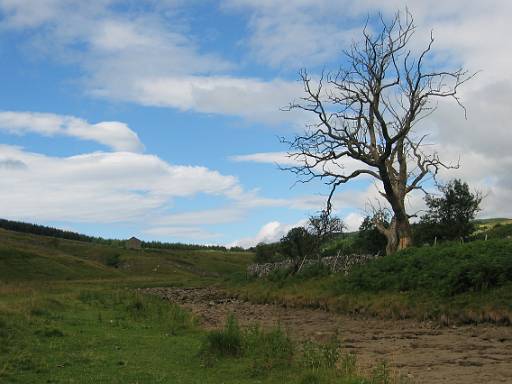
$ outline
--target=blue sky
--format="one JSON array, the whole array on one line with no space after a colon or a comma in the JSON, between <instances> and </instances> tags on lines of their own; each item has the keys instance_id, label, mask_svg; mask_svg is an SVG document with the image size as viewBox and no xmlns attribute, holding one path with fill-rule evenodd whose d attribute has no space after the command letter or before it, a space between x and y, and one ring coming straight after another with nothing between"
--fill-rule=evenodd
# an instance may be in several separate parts
<instances>
[{"instance_id":1,"label":"blue sky","mask_svg":"<svg viewBox=\"0 0 512 384\"><path fill-rule=\"evenodd\" d=\"M462 177L488 194L483 216L512 216L510 164L508 110L512 88L510 42L503 37L509 1L492 1L484 5L460 0L447 1L434 9L419 1L391 1L382 6L373 1L254 1L248 0L204 1L144 1L0 0L0 204L0 217L40 223L105 237L124 238L134 235L149 240L251 245L259 241L273 241L323 207L327 188L319 183L295 185L295 176L277 169L276 162L286 163L285 148L278 138L300 132L309 116L296 112L284 112L279 109L302 95L297 71L304 66L314 74L343 64L341 50L358 37L368 14L383 12L386 18L407 5L418 21L417 44L421 45L434 29L437 46L430 65L457 64L483 73L463 91L469 114L467 121L449 102L427 124L440 151L451 159L462 158L462 170L441 177ZM376 196L375 186L367 179L348 185L337 194L335 208L351 229L356 229L364 213L365 203ZM411 209L421 209L421 196L411 196Z\"/></svg>"}]
</instances>

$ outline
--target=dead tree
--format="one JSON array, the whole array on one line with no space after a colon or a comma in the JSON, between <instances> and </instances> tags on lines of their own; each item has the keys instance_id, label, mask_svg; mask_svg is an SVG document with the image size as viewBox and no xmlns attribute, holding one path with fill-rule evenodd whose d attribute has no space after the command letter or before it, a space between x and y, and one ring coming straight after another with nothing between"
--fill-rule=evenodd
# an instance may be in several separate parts
<instances>
[{"instance_id":1,"label":"dead tree","mask_svg":"<svg viewBox=\"0 0 512 384\"><path fill-rule=\"evenodd\" d=\"M412 244L410 217L406 210L406 195L414 190L422 188L421 184L427 175L435 176L442 167L449 168L459 166L443 164L436 152L426 153L424 143L425 136L416 132L417 123L433 113L439 98L453 98L465 110L457 94L458 88L473 76L461 68L454 71L425 71L425 60L431 50L434 40L431 33L429 44L421 51L414 53L409 47L416 28L411 15L407 11L404 17L399 12L389 23L379 16L377 33L371 34L368 27L364 28L361 42L353 44L344 54L345 59L342 68L335 72L325 73L315 79L304 70L299 73L304 85L305 96L289 105L286 110L298 109L310 112L315 116L315 123L307 125L305 133L291 139L283 138L282 142L289 145L289 156L297 161L299 165L286 168L298 175L300 181L307 182L319 178L331 187L327 201L327 211L331 212L333 195L339 186L359 177L366 176L375 180L392 213L391 222L386 225L376 220L375 225L387 238L387 252L391 253ZM356 169L346 170L346 160L359 164Z\"/></svg>"}]
</instances>

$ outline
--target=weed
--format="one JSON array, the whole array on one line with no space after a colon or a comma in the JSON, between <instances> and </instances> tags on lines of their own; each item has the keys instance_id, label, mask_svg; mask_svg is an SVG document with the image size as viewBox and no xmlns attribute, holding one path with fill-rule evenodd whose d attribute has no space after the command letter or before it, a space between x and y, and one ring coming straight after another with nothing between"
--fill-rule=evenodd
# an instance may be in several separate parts
<instances>
[{"instance_id":1,"label":"weed","mask_svg":"<svg viewBox=\"0 0 512 384\"><path fill-rule=\"evenodd\" d=\"M271 370L277 367L290 366L294 353L294 346L290 338L279 326L266 331L257 326L253 326L243 333L243 347L244 355L249 356L252 362L251 372L252 376L260 376L267 373Z\"/></svg>"},{"instance_id":2,"label":"weed","mask_svg":"<svg viewBox=\"0 0 512 384\"><path fill-rule=\"evenodd\" d=\"M391 376L390 372L389 367L385 361L383 361L374 368L371 379L371 383L374 384L391 384Z\"/></svg>"},{"instance_id":3,"label":"weed","mask_svg":"<svg viewBox=\"0 0 512 384\"><path fill-rule=\"evenodd\" d=\"M352 353L345 353L347 354L343 354L339 360L339 366L338 368L341 375L344 376L350 377L355 375L356 371L356 365L357 361L356 359L356 355Z\"/></svg>"},{"instance_id":4,"label":"weed","mask_svg":"<svg viewBox=\"0 0 512 384\"><path fill-rule=\"evenodd\" d=\"M243 336L237 321L231 313L227 319L224 329L216 331L212 331L208 333L204 342L202 349L203 354L212 354L216 356L239 356L242 354Z\"/></svg>"},{"instance_id":5,"label":"weed","mask_svg":"<svg viewBox=\"0 0 512 384\"><path fill-rule=\"evenodd\" d=\"M302 343L302 364L306 367L315 370L322 368L334 368L336 365L341 355L338 340L334 338L327 344L319 344L308 340Z\"/></svg>"}]
</instances>

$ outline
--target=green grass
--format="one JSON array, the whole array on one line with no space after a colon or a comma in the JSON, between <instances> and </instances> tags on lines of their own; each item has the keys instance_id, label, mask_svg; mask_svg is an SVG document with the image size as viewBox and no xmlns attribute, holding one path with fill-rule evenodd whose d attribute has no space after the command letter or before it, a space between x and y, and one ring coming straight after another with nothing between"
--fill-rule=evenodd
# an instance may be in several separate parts
<instances>
[{"instance_id":1,"label":"green grass","mask_svg":"<svg viewBox=\"0 0 512 384\"><path fill-rule=\"evenodd\" d=\"M412 318L437 321L443 323L469 323L490 322L502 324L512 324L512 241L505 239L499 239L461 244L453 243L435 247L411 248L393 255L383 257L368 264L354 269L347 277L339 274L326 276L322 274L307 276L274 275L268 279L238 282L235 289L245 297L253 302L285 304L289 306L322 308L343 313L397 319Z\"/></svg>"},{"instance_id":2,"label":"green grass","mask_svg":"<svg viewBox=\"0 0 512 384\"><path fill-rule=\"evenodd\" d=\"M209 333L199 329L191 314L176 306L155 297L138 294L134 288L169 285L192 286L234 283L228 276L238 276L239 285L253 254L243 252L154 250L135 251L104 245L59 239L0 230L0 382L13 383L234 383L385 383L370 373L367 379L357 375L354 358L318 345L297 345L279 328L267 330L256 327L241 330L233 318L222 331ZM340 361L334 366L333 358ZM303 368L306 361L311 363Z\"/></svg>"},{"instance_id":3,"label":"green grass","mask_svg":"<svg viewBox=\"0 0 512 384\"><path fill-rule=\"evenodd\" d=\"M203 250L131 250L107 245L61 239L16 232L0 229L0 281L9 282L43 280L59 280L110 279L131 281L146 280L151 284L160 283L206 284L212 280L232 273L244 271L254 255L248 252L234 252Z\"/></svg>"},{"instance_id":4,"label":"green grass","mask_svg":"<svg viewBox=\"0 0 512 384\"><path fill-rule=\"evenodd\" d=\"M198 328L191 314L178 307L154 297L141 295L126 289L119 290L111 286L95 287L67 284L63 282L50 284L0 284L0 382L13 383L196 383L301 383L305 382L328 383L382 383L371 376L366 379L356 375L352 357L340 358L339 370L325 354L306 355L279 329L266 331L255 327L241 331L234 319L219 333L206 333ZM211 347L212 335L227 333L240 335L238 353L225 353L226 338L222 336L214 342L217 347ZM312 359L314 363L304 369L303 363ZM210 358L205 358L205 344L210 354ZM322 346L315 346L316 350L323 351Z\"/></svg>"}]
</instances>

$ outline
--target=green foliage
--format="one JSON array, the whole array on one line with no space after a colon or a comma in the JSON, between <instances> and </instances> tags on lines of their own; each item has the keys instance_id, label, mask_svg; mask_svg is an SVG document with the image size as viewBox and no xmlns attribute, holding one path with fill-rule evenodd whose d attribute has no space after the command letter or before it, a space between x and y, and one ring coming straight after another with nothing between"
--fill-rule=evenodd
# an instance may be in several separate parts
<instances>
[{"instance_id":1,"label":"green foliage","mask_svg":"<svg viewBox=\"0 0 512 384\"><path fill-rule=\"evenodd\" d=\"M194 244L176 243L171 243L155 241L147 242L142 240L141 244L142 248L153 249L159 249L182 250L206 250L229 251L225 246L209 245ZM235 247L232 251L239 251L240 248Z\"/></svg>"},{"instance_id":2,"label":"green foliage","mask_svg":"<svg viewBox=\"0 0 512 384\"><path fill-rule=\"evenodd\" d=\"M109 255L106 258L105 263L107 266L117 268L120 266L121 262L120 255L117 253Z\"/></svg>"},{"instance_id":3,"label":"green foliage","mask_svg":"<svg viewBox=\"0 0 512 384\"><path fill-rule=\"evenodd\" d=\"M468 184L458 179L454 179L447 184L438 188L443 195L436 198L436 196L428 195L425 200L428 207L427 213L421 217L420 223L415 228L415 241L420 244L425 242L431 243L436 236L439 240L452 240L466 238L474 232L475 226L473 220L476 214L480 210L479 206L482 200L481 194L477 192L473 193L469 190Z\"/></svg>"},{"instance_id":4,"label":"green foliage","mask_svg":"<svg viewBox=\"0 0 512 384\"><path fill-rule=\"evenodd\" d=\"M495 240L493 241L480 241L464 244L449 244L437 247L410 248L392 255L386 256L373 261L364 266L356 267L347 278L341 280L338 289L360 290L373 292L386 291L425 291L431 294L446 295L452 295L467 292L474 292L500 286L512 282L512 242L505 240Z\"/></svg>"},{"instance_id":5,"label":"green foliage","mask_svg":"<svg viewBox=\"0 0 512 384\"><path fill-rule=\"evenodd\" d=\"M352 254L360 252L356 244L358 234L354 233L355 234L344 234L328 242L322 248L321 252L322 256L330 256L337 255L338 252L342 255Z\"/></svg>"},{"instance_id":6,"label":"green foliage","mask_svg":"<svg viewBox=\"0 0 512 384\"><path fill-rule=\"evenodd\" d=\"M310 264L303 267L299 274L293 277L297 280L302 280L319 277L326 276L332 273L330 267L320 262L317 262Z\"/></svg>"},{"instance_id":7,"label":"green foliage","mask_svg":"<svg viewBox=\"0 0 512 384\"><path fill-rule=\"evenodd\" d=\"M303 227L297 227L291 229L281 240L282 251L288 258L296 260L297 266L306 257L310 257L316 254L318 249L318 243L315 237Z\"/></svg>"},{"instance_id":8,"label":"green foliage","mask_svg":"<svg viewBox=\"0 0 512 384\"><path fill-rule=\"evenodd\" d=\"M484 232L479 233L473 236L473 238L480 239L486 239L486 235L488 239L508 239L512 238L512 224L496 224L495 226L488 230Z\"/></svg>"},{"instance_id":9,"label":"green foliage","mask_svg":"<svg viewBox=\"0 0 512 384\"><path fill-rule=\"evenodd\" d=\"M239 356L242 354L243 336L237 321L231 313L227 319L224 329L212 331L207 334L202 350L203 355L212 355L220 357L231 356Z\"/></svg>"},{"instance_id":10,"label":"green foliage","mask_svg":"<svg viewBox=\"0 0 512 384\"><path fill-rule=\"evenodd\" d=\"M299 283L306 280L326 276L332 273L331 269L326 265L322 263L318 262L313 262L315 263L305 265L299 273L294 273L294 270L290 269L283 268L274 270L267 275L266 279L271 282L283 284L286 282L290 282Z\"/></svg>"},{"instance_id":11,"label":"green foliage","mask_svg":"<svg viewBox=\"0 0 512 384\"><path fill-rule=\"evenodd\" d=\"M357 253L379 254L385 254L385 252L387 241L386 237L378 231L374 223L374 221L370 216L366 216L363 221L359 228L358 236L355 242L354 247L357 251ZM381 221L387 222L387 220L383 220Z\"/></svg>"},{"instance_id":12,"label":"green foliage","mask_svg":"<svg viewBox=\"0 0 512 384\"><path fill-rule=\"evenodd\" d=\"M267 276L267 280L274 282L282 282L289 278L291 278L293 274L293 270L286 268L282 268L271 271Z\"/></svg>"},{"instance_id":13,"label":"green foliage","mask_svg":"<svg viewBox=\"0 0 512 384\"><path fill-rule=\"evenodd\" d=\"M5 229L14 231L34 234L72 240L85 241L92 241L96 238L73 232L46 226L2 219L0 219L0 227ZM59 243L53 242L54 245Z\"/></svg>"},{"instance_id":14,"label":"green foliage","mask_svg":"<svg viewBox=\"0 0 512 384\"><path fill-rule=\"evenodd\" d=\"M200 353L203 363L208 366L212 366L216 359L228 357L244 358L248 358L251 362L250 372L251 376L263 376L268 374L270 370L279 367L285 367L291 364L294 351L294 346L290 338L278 327L265 331L256 325L245 330L241 330L234 316L229 314L224 329L212 331L207 334L203 342Z\"/></svg>"},{"instance_id":15,"label":"green foliage","mask_svg":"<svg viewBox=\"0 0 512 384\"><path fill-rule=\"evenodd\" d=\"M243 346L244 354L252 360L252 374L259 376L266 374L271 370L277 367L285 367L291 365L295 347L293 343L286 333L279 326L266 331L257 326L253 326L243 333Z\"/></svg>"},{"instance_id":16,"label":"green foliage","mask_svg":"<svg viewBox=\"0 0 512 384\"><path fill-rule=\"evenodd\" d=\"M316 370L323 368L335 368L341 356L341 352L339 343L337 339L333 337L328 344L319 344L308 340L302 343L302 361L301 363L304 367Z\"/></svg>"},{"instance_id":17,"label":"green foliage","mask_svg":"<svg viewBox=\"0 0 512 384\"><path fill-rule=\"evenodd\" d=\"M281 252L281 243L270 243L272 244L259 243L254 249L255 255L255 259L254 259L256 263L270 263L279 261L285 258Z\"/></svg>"}]
</instances>

